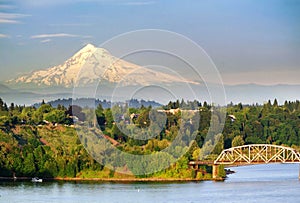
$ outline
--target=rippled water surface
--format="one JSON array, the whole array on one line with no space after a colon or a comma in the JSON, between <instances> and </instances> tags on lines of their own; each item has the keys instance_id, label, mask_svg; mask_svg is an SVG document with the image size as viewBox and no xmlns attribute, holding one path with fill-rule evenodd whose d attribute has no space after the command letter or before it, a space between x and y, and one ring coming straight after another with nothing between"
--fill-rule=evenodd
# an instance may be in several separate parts
<instances>
[{"instance_id":1,"label":"rippled water surface","mask_svg":"<svg viewBox=\"0 0 300 203\"><path fill-rule=\"evenodd\" d=\"M300 182L298 178L299 172L299 164L271 164L269 165L261 165L247 166L232 168L236 173L231 175L223 182L214 182L210 181L200 182L174 183L112 183L90 182L45 182L41 183L21 182L0 182L0 202L21 202L25 203L38 202L52 202L56 203L60 202L69 203L78 202L82 203L95 202L104 202L111 203L118 202L126 203L139 202L144 203L153 202L157 203L164 202L239 202L300 202Z\"/></svg>"}]
</instances>

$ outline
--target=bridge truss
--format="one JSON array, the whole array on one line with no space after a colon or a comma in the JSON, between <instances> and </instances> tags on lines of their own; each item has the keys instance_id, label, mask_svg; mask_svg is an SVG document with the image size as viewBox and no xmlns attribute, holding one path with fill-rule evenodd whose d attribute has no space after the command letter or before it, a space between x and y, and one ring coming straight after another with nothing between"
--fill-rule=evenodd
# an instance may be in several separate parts
<instances>
[{"instance_id":1,"label":"bridge truss","mask_svg":"<svg viewBox=\"0 0 300 203\"><path fill-rule=\"evenodd\" d=\"M288 147L274 145L266 144L255 144L251 145L246 145L235 147L230 148L222 151L222 152L214 162L217 166L219 164L228 165L239 165L256 164L279 163L300 163L300 153L295 150L295 149Z\"/></svg>"}]
</instances>

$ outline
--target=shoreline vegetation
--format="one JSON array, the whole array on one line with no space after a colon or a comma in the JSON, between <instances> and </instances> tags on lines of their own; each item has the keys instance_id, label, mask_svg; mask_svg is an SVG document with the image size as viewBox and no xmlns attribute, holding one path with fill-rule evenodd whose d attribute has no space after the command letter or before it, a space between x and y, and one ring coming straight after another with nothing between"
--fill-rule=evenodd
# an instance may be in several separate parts
<instances>
[{"instance_id":1,"label":"shoreline vegetation","mask_svg":"<svg viewBox=\"0 0 300 203\"><path fill-rule=\"evenodd\" d=\"M169 178L165 179L161 178L79 178L77 177L73 178L67 177L63 178L61 177L57 177L55 178L42 178L43 180L50 181L86 181L105 182L187 182L206 181L223 181L226 179L224 178L204 178L200 179L194 178ZM32 177L19 177L15 178L11 177L0 177L0 181L28 181L32 179Z\"/></svg>"},{"instance_id":2,"label":"shoreline vegetation","mask_svg":"<svg viewBox=\"0 0 300 203\"><path fill-rule=\"evenodd\" d=\"M39 107L8 105L0 99L0 177L20 180L27 177L39 177L46 180L64 180L83 181L87 180L115 182L127 181L142 182L151 181L155 182L217 180L212 178L212 166L200 165L197 170L188 167L189 162L197 160L202 155L211 152L205 159L214 160L225 149L246 144L272 144L288 146L298 150L300 145L300 101L291 102L286 101L283 105L279 105L276 99L263 105L256 105L228 104L227 109L227 114L222 134L216 134L213 139L205 140L212 120L220 123L219 117L210 113L216 110L206 102L202 103L195 101L181 101L169 102L166 106L162 106L160 110L166 117L165 125L156 135L147 140L136 139L125 133L134 127L142 134L146 134L150 124L149 113L153 110L151 106L129 107L125 112L122 106L115 106L111 108L103 108L100 103L95 109L85 108L75 105L67 107L59 105L55 108L43 102ZM156 155L171 145L180 133L182 139L171 153L162 153L150 163L146 161L141 164L131 159L125 160L118 159L108 151L103 152L109 155L115 170L111 170L100 164L86 150L86 146L101 146L87 136L81 137L74 127L74 121L88 124L94 129L101 129L104 138L121 151L135 155ZM142 174L139 167L142 164L144 168L162 169L148 175L135 176L132 174ZM227 176L223 165L218 175L222 181ZM183 116L188 116L182 132ZM164 161L177 160L166 167ZM97 118L89 116L94 111ZM200 116L200 121L196 120L193 116ZM156 119L161 119L160 114L156 114ZM113 117L113 112L117 112L117 116ZM195 136L194 140L190 141L191 136ZM127 175L121 174L122 170ZM98 128L94 127L97 122Z\"/></svg>"}]
</instances>

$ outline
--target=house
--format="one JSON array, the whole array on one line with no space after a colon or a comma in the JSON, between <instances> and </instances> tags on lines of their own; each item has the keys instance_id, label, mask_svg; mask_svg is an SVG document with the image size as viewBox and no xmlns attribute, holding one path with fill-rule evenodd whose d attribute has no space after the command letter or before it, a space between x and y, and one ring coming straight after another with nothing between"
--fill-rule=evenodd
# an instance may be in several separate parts
<instances>
[{"instance_id":1,"label":"house","mask_svg":"<svg viewBox=\"0 0 300 203\"><path fill-rule=\"evenodd\" d=\"M228 116L231 120L233 123L236 119L236 117L234 115L228 115Z\"/></svg>"}]
</instances>

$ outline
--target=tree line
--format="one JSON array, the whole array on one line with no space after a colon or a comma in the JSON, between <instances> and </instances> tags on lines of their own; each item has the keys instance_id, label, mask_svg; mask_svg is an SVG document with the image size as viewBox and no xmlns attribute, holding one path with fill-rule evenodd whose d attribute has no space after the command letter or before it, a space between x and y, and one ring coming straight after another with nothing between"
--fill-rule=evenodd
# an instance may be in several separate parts
<instances>
[{"instance_id":1,"label":"tree line","mask_svg":"<svg viewBox=\"0 0 300 203\"><path fill-rule=\"evenodd\" d=\"M169 152L173 157L180 160L168 168L146 176L163 177L192 177L196 176L194 171L187 168L189 161L197 159L207 151L212 152L205 159L213 159L224 149L245 144L259 144L264 143L290 146L296 148L300 145L300 101L286 101L283 105L279 105L276 99L261 105L230 104L226 107L227 113L223 133L216 135L213 139L205 141L211 123L212 115L213 107L206 102L177 100L159 108L164 113L155 113L158 109L142 106L135 108L127 106L116 105L111 108L103 108L100 103L95 109L76 106L67 106L59 105L55 108L43 102L40 107L22 106L13 104L8 105L0 98L0 176L11 176L15 174L19 176L64 177L86 177L90 176L105 177L117 177L118 175L96 162L87 152L85 148L85 140L78 137L73 126L75 116L78 122L87 123L92 127L98 126L104 134L114 140L118 149L133 154L150 154L165 150L175 141L178 135L182 136L180 143ZM133 167L120 164L120 168L128 167L129 170L138 170ZM183 110L197 110L187 114L183 116ZM151 139L138 139L144 136L149 136L152 132ZM190 142L190 136L195 136L195 141ZM153 118L158 122L154 124L150 122ZM157 168L161 163L157 158ZM198 121L194 116L200 116Z\"/></svg>"}]
</instances>

